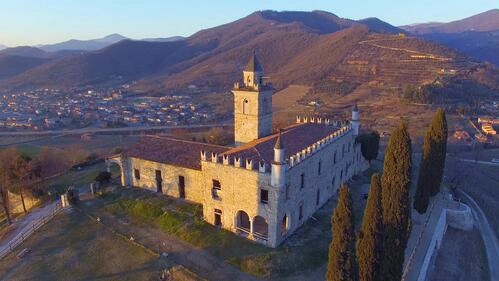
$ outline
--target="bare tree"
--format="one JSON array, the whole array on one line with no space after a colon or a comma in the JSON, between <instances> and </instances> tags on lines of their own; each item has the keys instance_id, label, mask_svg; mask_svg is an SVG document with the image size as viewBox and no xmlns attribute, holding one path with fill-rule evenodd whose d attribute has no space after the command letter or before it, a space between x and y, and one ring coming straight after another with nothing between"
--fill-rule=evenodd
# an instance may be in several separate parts
<instances>
[{"instance_id":1,"label":"bare tree","mask_svg":"<svg viewBox=\"0 0 499 281\"><path fill-rule=\"evenodd\" d=\"M9 224L11 224L12 220L10 210L9 192L9 188L12 182L12 178L10 172L10 165L12 157L14 151L11 149L8 149L0 151L0 197L3 208Z\"/></svg>"}]
</instances>

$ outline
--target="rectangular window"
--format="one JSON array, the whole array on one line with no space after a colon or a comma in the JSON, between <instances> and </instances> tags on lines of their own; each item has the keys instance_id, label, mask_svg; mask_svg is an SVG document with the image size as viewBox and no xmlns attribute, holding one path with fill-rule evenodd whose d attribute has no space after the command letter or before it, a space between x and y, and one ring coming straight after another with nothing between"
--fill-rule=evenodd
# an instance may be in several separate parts
<instances>
[{"instance_id":1,"label":"rectangular window","mask_svg":"<svg viewBox=\"0 0 499 281\"><path fill-rule=\"evenodd\" d=\"M317 190L316 199L316 205L319 205L320 199L320 189Z\"/></svg>"},{"instance_id":2,"label":"rectangular window","mask_svg":"<svg viewBox=\"0 0 499 281\"><path fill-rule=\"evenodd\" d=\"M216 189L221 190L221 185L219 180L212 180L213 185L213 189Z\"/></svg>"},{"instance_id":3,"label":"rectangular window","mask_svg":"<svg viewBox=\"0 0 499 281\"><path fill-rule=\"evenodd\" d=\"M180 176L178 177L179 197L181 198L185 198L185 180L184 176Z\"/></svg>"},{"instance_id":4,"label":"rectangular window","mask_svg":"<svg viewBox=\"0 0 499 281\"><path fill-rule=\"evenodd\" d=\"M305 179L305 176L302 172L300 182L300 188L304 188L305 182L304 183Z\"/></svg>"},{"instance_id":5,"label":"rectangular window","mask_svg":"<svg viewBox=\"0 0 499 281\"><path fill-rule=\"evenodd\" d=\"M215 209L214 212L214 225L218 227L221 227L222 225L221 215L222 217L222 211L218 209Z\"/></svg>"},{"instance_id":6,"label":"rectangular window","mask_svg":"<svg viewBox=\"0 0 499 281\"><path fill-rule=\"evenodd\" d=\"M140 180L140 171L138 169L134 169L134 176L136 180Z\"/></svg>"},{"instance_id":7,"label":"rectangular window","mask_svg":"<svg viewBox=\"0 0 499 281\"><path fill-rule=\"evenodd\" d=\"M337 154L335 150L333 160L333 164L336 164L336 156Z\"/></svg>"},{"instance_id":8,"label":"rectangular window","mask_svg":"<svg viewBox=\"0 0 499 281\"><path fill-rule=\"evenodd\" d=\"M268 190L262 189L260 191L260 202L264 204L268 204Z\"/></svg>"},{"instance_id":9,"label":"rectangular window","mask_svg":"<svg viewBox=\"0 0 499 281\"><path fill-rule=\"evenodd\" d=\"M319 160L318 167L318 175L322 174L321 173L321 163Z\"/></svg>"},{"instance_id":10,"label":"rectangular window","mask_svg":"<svg viewBox=\"0 0 499 281\"><path fill-rule=\"evenodd\" d=\"M303 216L303 205L300 205L299 208L299 217L298 215L300 222L302 220Z\"/></svg>"},{"instance_id":11,"label":"rectangular window","mask_svg":"<svg viewBox=\"0 0 499 281\"><path fill-rule=\"evenodd\" d=\"M212 198L215 199L219 200L221 199L220 196L219 191L220 193L221 187L220 182L217 180L212 180L213 185L212 188Z\"/></svg>"},{"instance_id":12,"label":"rectangular window","mask_svg":"<svg viewBox=\"0 0 499 281\"><path fill-rule=\"evenodd\" d=\"M333 189L336 183L335 182L335 175L332 179L332 185Z\"/></svg>"},{"instance_id":13,"label":"rectangular window","mask_svg":"<svg viewBox=\"0 0 499 281\"><path fill-rule=\"evenodd\" d=\"M285 188L285 199L288 200L289 198L290 186L288 183Z\"/></svg>"}]
</instances>

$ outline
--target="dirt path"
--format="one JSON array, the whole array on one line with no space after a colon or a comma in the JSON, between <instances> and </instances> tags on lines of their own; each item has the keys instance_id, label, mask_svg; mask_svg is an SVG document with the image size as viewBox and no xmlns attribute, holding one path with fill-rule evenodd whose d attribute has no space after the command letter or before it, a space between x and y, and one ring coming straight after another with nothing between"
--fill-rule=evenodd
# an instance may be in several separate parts
<instances>
[{"instance_id":1,"label":"dirt path","mask_svg":"<svg viewBox=\"0 0 499 281\"><path fill-rule=\"evenodd\" d=\"M499 281L499 247L496 235L494 233L484 213L474 199L465 192L461 190L458 190L459 193L465 197L468 204L472 209L472 213L480 231L485 245L489 267L491 281Z\"/></svg>"}]
</instances>

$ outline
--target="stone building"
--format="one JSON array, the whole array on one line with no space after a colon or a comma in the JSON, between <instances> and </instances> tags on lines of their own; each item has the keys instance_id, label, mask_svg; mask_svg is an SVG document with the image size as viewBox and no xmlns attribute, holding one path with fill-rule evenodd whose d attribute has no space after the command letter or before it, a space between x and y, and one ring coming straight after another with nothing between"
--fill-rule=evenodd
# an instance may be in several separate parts
<instances>
[{"instance_id":1,"label":"stone building","mask_svg":"<svg viewBox=\"0 0 499 281\"><path fill-rule=\"evenodd\" d=\"M272 135L272 86L263 81L263 69L254 54L243 72L243 83L234 83L234 116L235 146L229 147L154 136L146 137L114 159L120 165L122 185L143 188L201 204L205 221L270 247L276 247L304 223L319 208L337 193L339 186L367 167L365 159L361 156L360 147L355 141L360 129L359 110L354 106L351 121L335 121L314 117L297 117L295 124Z\"/></svg>"}]
</instances>

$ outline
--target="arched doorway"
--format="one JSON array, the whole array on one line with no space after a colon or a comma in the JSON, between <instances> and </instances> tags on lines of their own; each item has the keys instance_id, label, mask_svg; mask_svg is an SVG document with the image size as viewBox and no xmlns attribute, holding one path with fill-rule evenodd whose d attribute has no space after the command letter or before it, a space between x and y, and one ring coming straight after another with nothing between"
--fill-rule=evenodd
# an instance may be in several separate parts
<instances>
[{"instance_id":1,"label":"arched doorway","mask_svg":"<svg viewBox=\"0 0 499 281\"><path fill-rule=\"evenodd\" d=\"M250 222L249 217L247 213L243 211L238 211L236 215L236 226L237 230L247 233L250 233Z\"/></svg>"},{"instance_id":2,"label":"arched doorway","mask_svg":"<svg viewBox=\"0 0 499 281\"><path fill-rule=\"evenodd\" d=\"M126 181L123 167L122 166L121 160L119 157L109 158L105 159L106 171L111 173L111 184L125 186L128 184Z\"/></svg>"},{"instance_id":3,"label":"arched doorway","mask_svg":"<svg viewBox=\"0 0 499 281\"><path fill-rule=\"evenodd\" d=\"M265 219L266 218L264 218L260 216L256 216L253 221L253 234L258 238L267 239L268 237L268 225Z\"/></svg>"}]
</instances>

